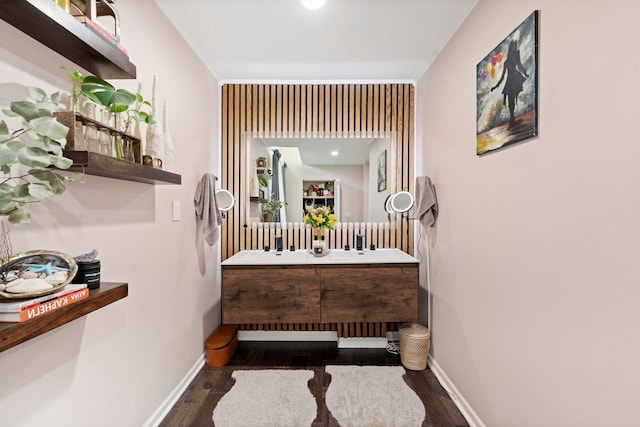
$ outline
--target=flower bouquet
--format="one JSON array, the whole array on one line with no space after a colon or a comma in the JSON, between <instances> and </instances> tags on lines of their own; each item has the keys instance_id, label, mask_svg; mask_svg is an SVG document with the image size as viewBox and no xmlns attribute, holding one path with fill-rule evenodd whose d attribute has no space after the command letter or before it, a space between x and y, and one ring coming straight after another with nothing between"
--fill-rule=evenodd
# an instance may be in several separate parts
<instances>
[{"instance_id":1,"label":"flower bouquet","mask_svg":"<svg viewBox=\"0 0 640 427\"><path fill-rule=\"evenodd\" d=\"M322 256L327 254L324 239L324 229L333 230L336 224L336 219L334 214L333 214L328 206L321 206L319 207L310 209L308 213L305 216L305 224L311 225L314 231L313 253L317 256Z\"/></svg>"}]
</instances>

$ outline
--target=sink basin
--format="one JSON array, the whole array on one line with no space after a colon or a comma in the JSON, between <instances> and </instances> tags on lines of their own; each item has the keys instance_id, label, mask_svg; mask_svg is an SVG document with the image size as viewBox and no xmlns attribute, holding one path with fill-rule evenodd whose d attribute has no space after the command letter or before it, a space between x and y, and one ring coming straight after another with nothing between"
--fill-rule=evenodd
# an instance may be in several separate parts
<instances>
[{"instance_id":1,"label":"sink basin","mask_svg":"<svg viewBox=\"0 0 640 427\"><path fill-rule=\"evenodd\" d=\"M418 263L419 261L415 258L398 249L388 249L366 250L361 251L351 250L347 251L340 249L332 249L327 255L319 257L315 256L308 250L284 251L280 252L272 251L267 252L263 251L241 251L223 262L222 265L279 265L302 264L357 264L380 263Z\"/></svg>"}]
</instances>

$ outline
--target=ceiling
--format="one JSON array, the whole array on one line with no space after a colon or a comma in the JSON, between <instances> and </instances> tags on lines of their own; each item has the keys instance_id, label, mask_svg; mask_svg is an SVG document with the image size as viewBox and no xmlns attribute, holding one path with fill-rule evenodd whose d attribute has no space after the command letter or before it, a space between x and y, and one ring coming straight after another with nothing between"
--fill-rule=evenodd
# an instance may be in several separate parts
<instances>
[{"instance_id":1,"label":"ceiling","mask_svg":"<svg viewBox=\"0 0 640 427\"><path fill-rule=\"evenodd\" d=\"M420 79L474 6L478 0L328 0L320 10L307 10L296 0L154 0L219 81L247 80L369 80L416 81Z\"/></svg>"},{"instance_id":2,"label":"ceiling","mask_svg":"<svg viewBox=\"0 0 640 427\"><path fill-rule=\"evenodd\" d=\"M272 148L295 147L300 158L302 164L314 166L337 165L361 165L369 161L369 144L375 139L371 138L277 138L259 138L267 148ZM332 155L331 152L337 152L336 156Z\"/></svg>"}]
</instances>

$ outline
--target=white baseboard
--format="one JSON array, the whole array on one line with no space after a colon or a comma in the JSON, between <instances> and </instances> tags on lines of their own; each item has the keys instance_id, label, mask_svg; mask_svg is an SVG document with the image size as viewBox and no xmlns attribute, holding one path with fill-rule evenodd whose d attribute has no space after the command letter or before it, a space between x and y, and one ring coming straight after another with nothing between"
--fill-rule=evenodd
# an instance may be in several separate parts
<instances>
[{"instance_id":1,"label":"white baseboard","mask_svg":"<svg viewBox=\"0 0 640 427\"><path fill-rule=\"evenodd\" d=\"M429 354L428 361L430 368L440 383L447 392L464 417L471 427L487 427L482 421L477 414L465 399L434 359Z\"/></svg>"},{"instance_id":2,"label":"white baseboard","mask_svg":"<svg viewBox=\"0 0 640 427\"><path fill-rule=\"evenodd\" d=\"M238 333L238 340L241 341L337 341L337 333L330 331L244 331L240 330Z\"/></svg>"},{"instance_id":3,"label":"white baseboard","mask_svg":"<svg viewBox=\"0 0 640 427\"><path fill-rule=\"evenodd\" d=\"M156 427L160 424L195 377L204 365L205 361L206 353L203 353L186 375L168 396L144 425L144 427Z\"/></svg>"},{"instance_id":4,"label":"white baseboard","mask_svg":"<svg viewBox=\"0 0 640 427\"><path fill-rule=\"evenodd\" d=\"M387 338L339 338L336 332L330 331L238 331L238 341L333 341L337 342L338 348L385 348L387 344Z\"/></svg>"},{"instance_id":5,"label":"white baseboard","mask_svg":"<svg viewBox=\"0 0 640 427\"><path fill-rule=\"evenodd\" d=\"M388 342L386 338L338 338L338 348L385 348Z\"/></svg>"}]
</instances>

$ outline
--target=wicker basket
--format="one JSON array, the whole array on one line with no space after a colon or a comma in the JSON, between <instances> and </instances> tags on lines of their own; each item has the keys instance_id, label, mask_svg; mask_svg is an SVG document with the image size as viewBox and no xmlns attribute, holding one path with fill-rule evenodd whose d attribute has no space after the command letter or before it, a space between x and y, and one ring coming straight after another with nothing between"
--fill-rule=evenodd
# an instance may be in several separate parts
<instances>
[{"instance_id":1,"label":"wicker basket","mask_svg":"<svg viewBox=\"0 0 640 427\"><path fill-rule=\"evenodd\" d=\"M424 370L427 365L427 358L429 350L429 345L430 333L429 329L422 325L417 323L408 323L401 325L399 330L400 342L400 353L402 365L408 369L413 370Z\"/></svg>"}]
</instances>

